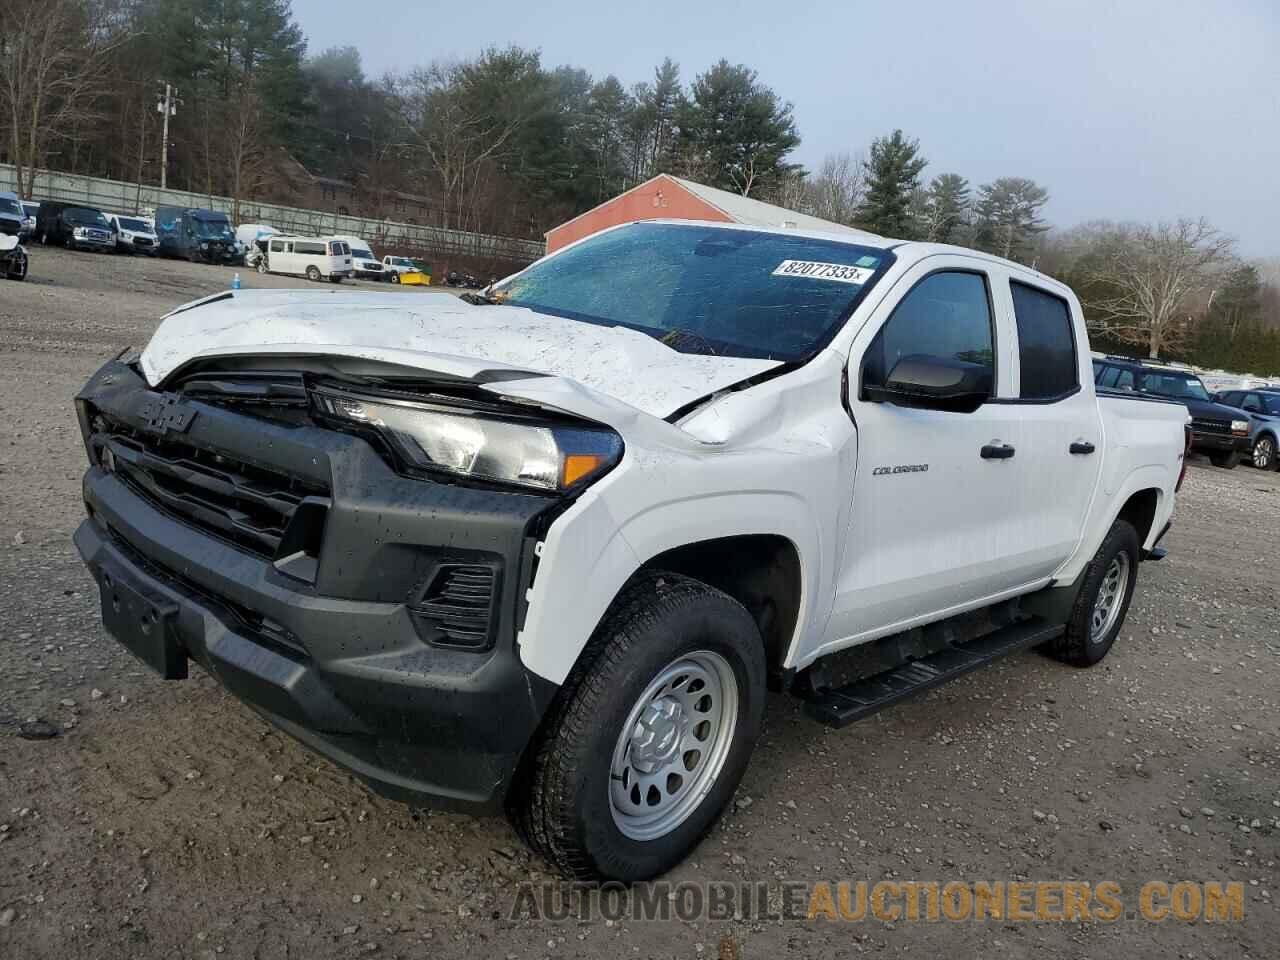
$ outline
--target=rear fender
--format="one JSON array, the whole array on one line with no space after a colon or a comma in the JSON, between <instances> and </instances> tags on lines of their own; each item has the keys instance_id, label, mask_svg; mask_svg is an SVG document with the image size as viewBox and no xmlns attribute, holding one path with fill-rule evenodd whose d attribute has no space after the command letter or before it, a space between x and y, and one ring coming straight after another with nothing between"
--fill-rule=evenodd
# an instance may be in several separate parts
<instances>
[{"instance_id":1,"label":"rear fender","mask_svg":"<svg viewBox=\"0 0 1280 960\"><path fill-rule=\"evenodd\" d=\"M1144 550L1149 550L1172 515L1174 498L1170 492L1176 479L1164 466L1149 465L1134 470L1117 484L1117 494L1096 498L1086 523L1085 534L1072 557L1055 573L1055 583L1062 584L1074 582L1093 557L1129 499L1140 491L1151 489L1156 490L1157 500L1153 522L1142 545Z\"/></svg>"}]
</instances>

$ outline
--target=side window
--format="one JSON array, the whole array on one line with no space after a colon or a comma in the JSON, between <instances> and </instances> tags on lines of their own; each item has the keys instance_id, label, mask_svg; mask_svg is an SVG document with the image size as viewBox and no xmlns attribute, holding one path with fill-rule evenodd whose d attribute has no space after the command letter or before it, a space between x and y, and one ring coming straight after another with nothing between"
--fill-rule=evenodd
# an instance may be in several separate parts
<instances>
[{"instance_id":1,"label":"side window","mask_svg":"<svg viewBox=\"0 0 1280 960\"><path fill-rule=\"evenodd\" d=\"M1095 382L1097 386L1104 388L1114 388L1119 374L1119 368L1106 366L1100 367L1095 362Z\"/></svg>"},{"instance_id":2,"label":"side window","mask_svg":"<svg viewBox=\"0 0 1280 960\"><path fill-rule=\"evenodd\" d=\"M1019 340L1021 398L1026 399L1047 399L1064 396L1079 387L1074 332L1069 307L1066 301L1041 289L1017 282L1010 283Z\"/></svg>"},{"instance_id":3,"label":"side window","mask_svg":"<svg viewBox=\"0 0 1280 960\"><path fill-rule=\"evenodd\" d=\"M1256 394L1248 394L1240 405L1242 409L1252 412L1262 412L1262 405L1260 399Z\"/></svg>"},{"instance_id":4,"label":"side window","mask_svg":"<svg viewBox=\"0 0 1280 960\"><path fill-rule=\"evenodd\" d=\"M1134 375L1132 371L1120 368L1117 368L1119 372L1114 385L1117 390L1134 390L1135 386Z\"/></svg>"},{"instance_id":5,"label":"side window","mask_svg":"<svg viewBox=\"0 0 1280 960\"><path fill-rule=\"evenodd\" d=\"M273 240L270 243L270 252L284 252L284 245L283 241Z\"/></svg>"},{"instance_id":6,"label":"side window","mask_svg":"<svg viewBox=\"0 0 1280 960\"><path fill-rule=\"evenodd\" d=\"M1093 375L1096 384L1102 385L1104 375L1108 374L1113 368L1109 368L1095 359L1092 363Z\"/></svg>"},{"instance_id":7,"label":"side window","mask_svg":"<svg viewBox=\"0 0 1280 960\"><path fill-rule=\"evenodd\" d=\"M883 385L899 359L915 355L929 355L978 365L984 368L988 392L994 392L994 348L992 314L985 275L971 272L945 271L930 275L914 286L898 304L867 350L863 363L863 382Z\"/></svg>"}]
</instances>

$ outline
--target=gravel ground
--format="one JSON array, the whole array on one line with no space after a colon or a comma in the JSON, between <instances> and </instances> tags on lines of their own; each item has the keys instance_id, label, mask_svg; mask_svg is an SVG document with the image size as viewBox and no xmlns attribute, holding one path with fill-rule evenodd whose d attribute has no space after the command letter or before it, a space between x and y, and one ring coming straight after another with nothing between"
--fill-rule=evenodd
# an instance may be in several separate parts
<instances>
[{"instance_id":1,"label":"gravel ground","mask_svg":"<svg viewBox=\"0 0 1280 960\"><path fill-rule=\"evenodd\" d=\"M1244 882L1245 921L1234 924L1118 922L808 923L797 921L542 922L508 917L518 883L546 876L502 820L419 813L371 795L353 779L264 724L198 670L187 683L164 683L148 673L100 630L95 590L69 540L82 512L78 488L84 458L70 399L89 374L120 347L143 343L160 315L180 302L228 287L230 269L36 249L30 282L0 287L0 519L0 958L244 957L737 957L890 955L1249 957L1275 957L1280 772L1279 579L1280 475L1193 465L1182 493L1166 562L1145 566L1122 638L1100 668L1078 671L1029 652L839 732L806 721L794 701L773 697L764 734L733 809L671 880L1116 880L1128 908L1147 879ZM16 735L30 717L53 724L59 736L34 742ZM242 272L246 286L306 284Z\"/></svg>"}]
</instances>

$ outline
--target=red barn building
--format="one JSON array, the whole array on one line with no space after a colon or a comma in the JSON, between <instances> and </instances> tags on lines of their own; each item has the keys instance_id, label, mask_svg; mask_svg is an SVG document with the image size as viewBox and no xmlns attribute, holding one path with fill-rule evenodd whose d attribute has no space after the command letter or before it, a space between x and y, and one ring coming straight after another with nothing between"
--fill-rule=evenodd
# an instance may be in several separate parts
<instances>
[{"instance_id":1,"label":"red barn building","mask_svg":"<svg viewBox=\"0 0 1280 960\"><path fill-rule=\"evenodd\" d=\"M736 223L757 226L786 226L806 229L842 232L865 236L865 232L757 200L669 175L661 174L548 231L545 236L548 253L609 227L634 221L658 219L681 219Z\"/></svg>"}]
</instances>

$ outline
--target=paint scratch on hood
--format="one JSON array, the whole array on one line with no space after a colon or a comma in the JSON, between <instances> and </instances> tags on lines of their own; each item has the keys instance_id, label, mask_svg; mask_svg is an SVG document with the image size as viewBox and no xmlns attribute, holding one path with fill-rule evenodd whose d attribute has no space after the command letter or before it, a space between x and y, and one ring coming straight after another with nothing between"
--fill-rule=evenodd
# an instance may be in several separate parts
<instances>
[{"instance_id":1,"label":"paint scratch on hood","mask_svg":"<svg viewBox=\"0 0 1280 960\"><path fill-rule=\"evenodd\" d=\"M142 355L142 370L153 387L192 359L227 355L288 354L347 356L396 363L450 376L470 378L484 371L504 368L566 378L659 418L698 398L779 365L778 361L683 354L647 335L624 327L605 327L541 314L516 306L471 306L448 294L299 291L241 291L198 306L179 308L164 319Z\"/></svg>"}]
</instances>

